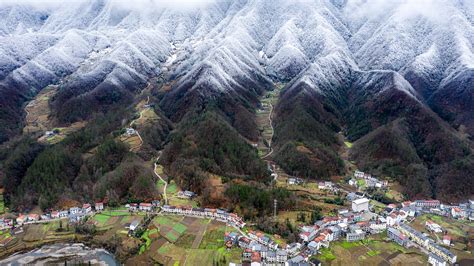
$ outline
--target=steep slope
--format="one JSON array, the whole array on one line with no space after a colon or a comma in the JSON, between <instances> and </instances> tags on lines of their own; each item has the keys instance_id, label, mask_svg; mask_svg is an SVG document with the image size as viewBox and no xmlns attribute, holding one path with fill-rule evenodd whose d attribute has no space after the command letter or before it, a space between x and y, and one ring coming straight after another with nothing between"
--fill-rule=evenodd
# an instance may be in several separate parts
<instances>
[{"instance_id":1,"label":"steep slope","mask_svg":"<svg viewBox=\"0 0 474 266\"><path fill-rule=\"evenodd\" d=\"M411 85L395 72L359 72L349 91L349 99L350 105L347 111L348 122L348 134L349 138L357 139L352 152L352 158L364 169L371 169L374 173L385 174L397 178L405 187L405 193L410 197L429 197L433 196L447 200L459 200L462 195L468 195L474 193L469 186L463 188L455 194L447 192L450 188L446 188L444 180L455 180L457 184L466 184L470 183L470 177L465 175L459 175L458 169L471 169L474 165L472 148L469 143L459 137L456 131L438 117L428 108L422 104ZM451 169L453 172L446 172L445 168Z\"/></svg>"},{"instance_id":2,"label":"steep slope","mask_svg":"<svg viewBox=\"0 0 474 266\"><path fill-rule=\"evenodd\" d=\"M154 1L131 5L111 0L85 0L59 4L45 10L34 6L10 4L0 7L0 120L0 143L17 135L22 125L22 105L49 84L58 84L60 89L50 101L54 121L61 125L132 110L137 100L148 94L155 101L156 111L166 116L166 123L149 127L147 140L160 142L146 146L160 148L171 128L175 128L165 149L171 155L163 161L183 185L198 189L201 182L192 172L223 174L239 178L253 177L265 181L267 174L248 143L259 139L254 113L259 106L259 97L278 81L286 84L275 110L274 159L291 174L313 178L324 178L343 173L344 166L337 154L339 144L336 134L343 132L356 144L352 155L362 168L393 176L408 184L411 171L415 171L416 189L406 192L411 196L431 195L456 199L471 194L470 190L455 191L449 186L443 186L450 175L463 184L472 166L472 137L474 132L473 73L474 9L468 0L448 1L391 1L327 0L307 1L267 0L211 1L180 8ZM187 170L182 172L174 161L186 162ZM199 139L208 136L215 138L213 144ZM241 147L241 153L235 151L234 147ZM232 131L228 136L221 132ZM209 132L209 128L221 133Z\"/></svg>"}]
</instances>

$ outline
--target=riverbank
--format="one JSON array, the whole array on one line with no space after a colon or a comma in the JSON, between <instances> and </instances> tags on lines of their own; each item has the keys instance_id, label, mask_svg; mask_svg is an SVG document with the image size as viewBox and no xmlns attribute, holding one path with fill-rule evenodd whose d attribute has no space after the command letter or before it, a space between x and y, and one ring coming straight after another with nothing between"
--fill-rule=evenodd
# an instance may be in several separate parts
<instances>
[{"instance_id":1,"label":"riverbank","mask_svg":"<svg viewBox=\"0 0 474 266\"><path fill-rule=\"evenodd\" d=\"M7 265L5 264L13 265L17 264L22 265L27 264L42 265L70 263L77 264L88 263L94 265L107 265L114 266L120 264L110 252L100 248L93 248L81 243L61 243L59 244L45 245L39 248L26 252L16 253L4 259L0 260L0 265Z\"/></svg>"},{"instance_id":2,"label":"riverbank","mask_svg":"<svg viewBox=\"0 0 474 266\"><path fill-rule=\"evenodd\" d=\"M81 233L77 233L75 227L71 225L63 225L59 222L40 224L31 224L23 226L23 230L15 234L14 231L8 230L1 231L0 237L4 239L8 239L0 249L0 261L16 254L22 254L27 253L39 248L50 245L65 244L77 244L79 243L94 249L104 249L114 255L116 260L123 264L128 259L138 253L139 248L142 243L139 239L126 236L128 232L123 224L119 223L118 219L110 219L118 221L116 226L104 228L94 226L91 234ZM95 223L91 219L90 224Z\"/></svg>"}]
</instances>

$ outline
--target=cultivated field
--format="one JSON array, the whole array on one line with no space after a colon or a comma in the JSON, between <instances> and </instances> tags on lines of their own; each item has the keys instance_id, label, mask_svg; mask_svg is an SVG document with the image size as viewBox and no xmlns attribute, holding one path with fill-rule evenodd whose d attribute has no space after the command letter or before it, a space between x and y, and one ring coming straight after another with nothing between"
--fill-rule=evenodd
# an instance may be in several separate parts
<instances>
[{"instance_id":1,"label":"cultivated field","mask_svg":"<svg viewBox=\"0 0 474 266\"><path fill-rule=\"evenodd\" d=\"M321 254L315 256L327 265L426 265L427 262L425 256L415 249L406 249L390 240L386 239L382 237L370 238L366 240L357 242L353 242L339 241L330 243L330 247L321 249Z\"/></svg>"},{"instance_id":2,"label":"cultivated field","mask_svg":"<svg viewBox=\"0 0 474 266\"><path fill-rule=\"evenodd\" d=\"M220 222L197 218L176 216L160 216L154 218L148 229L146 234L147 238L145 247L142 251L142 256L149 257L156 263L167 265L212 265L214 260L240 262L240 257L241 253L240 249L234 249L230 251L225 250L224 245L224 235L226 231L233 231L234 229Z\"/></svg>"}]
</instances>

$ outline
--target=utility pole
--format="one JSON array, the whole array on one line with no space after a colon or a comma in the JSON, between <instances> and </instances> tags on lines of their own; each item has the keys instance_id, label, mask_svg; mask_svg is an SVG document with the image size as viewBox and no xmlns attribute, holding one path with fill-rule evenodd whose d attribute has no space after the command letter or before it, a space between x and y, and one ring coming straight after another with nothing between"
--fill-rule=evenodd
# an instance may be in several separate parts
<instances>
[{"instance_id":1,"label":"utility pole","mask_svg":"<svg viewBox=\"0 0 474 266\"><path fill-rule=\"evenodd\" d=\"M277 199L274 199L274 220L277 221Z\"/></svg>"}]
</instances>

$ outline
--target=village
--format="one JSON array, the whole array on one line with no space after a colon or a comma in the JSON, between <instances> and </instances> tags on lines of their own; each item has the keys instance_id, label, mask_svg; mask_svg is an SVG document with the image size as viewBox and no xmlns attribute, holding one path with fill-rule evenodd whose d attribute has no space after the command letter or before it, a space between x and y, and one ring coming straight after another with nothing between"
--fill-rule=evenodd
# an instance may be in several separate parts
<instances>
[{"instance_id":1,"label":"village","mask_svg":"<svg viewBox=\"0 0 474 266\"><path fill-rule=\"evenodd\" d=\"M227 210L201 207L191 200L199 195L191 191L176 191L175 198L183 199L172 204L168 203L167 190L168 183L160 176L159 155L154 164L154 172L163 188L163 198L146 202L136 202L117 207L107 206L107 200L95 202L88 202L65 209L51 210L45 213L28 213L10 214L0 219L0 231L10 231L0 241L0 246L7 250L15 235L22 234L25 226L66 221L68 225L76 225L85 222L109 229L115 216L126 216L131 218L121 218L116 229L132 238L146 242L141 244L140 255L151 247L149 236L160 230L160 234L177 250L176 242L193 220L213 221L217 223L223 246L214 248L224 248L226 252L234 255L228 265L318 265L334 258L331 252L331 245L355 246L362 245L373 237L383 238L401 247L419 250L431 265L442 266L456 263L458 259L457 255L450 251L453 238L446 229L432 219L427 219L423 225L426 230L433 233L434 238L420 231L420 224L412 226L418 216L432 215L468 222L474 221L474 199L459 205L442 204L439 200L395 201L396 203L385 205L374 199L373 194L378 191L386 193L390 190L389 181L355 169L351 176L339 181L310 181L294 176L283 177L276 164L267 158L266 160L274 185L279 186L305 188L310 194L315 190L344 198L345 206L334 211L311 224L301 222L297 227L299 238L297 242L287 243L272 235L256 230L255 226L238 215ZM143 144L143 140L135 124L139 121L154 117L149 97L141 107L136 119L122 129L119 140L130 145L130 151L137 152ZM266 142L252 143L264 160L273 153L271 142L273 137L272 112L276 94L266 99L264 107L259 113ZM45 131L44 138L52 138L59 134L58 130ZM166 244L158 249L159 253L169 256ZM151 227L143 215L151 216L154 222ZM267 219L277 219L278 208L275 201L274 216ZM198 247L200 243L195 240L191 246ZM369 250L366 254L379 254L374 250ZM135 234L140 231L145 234Z\"/></svg>"},{"instance_id":2,"label":"village","mask_svg":"<svg viewBox=\"0 0 474 266\"><path fill-rule=\"evenodd\" d=\"M458 257L448 249L452 246L452 236L446 233L444 228L432 220L426 220L424 225L427 231L441 235L435 239L409 225L417 217L428 214L468 222L474 221L474 199L460 205L451 205L443 204L437 200L425 200L407 201L397 204L389 204L385 208L376 210L372 200L366 197L365 193L355 193L347 191L346 196L350 203L350 208L340 209L335 216L326 216L310 225L302 224L299 228L299 242L279 245L273 237L263 232L257 231L246 225L245 221L235 213L230 213L225 210L187 206L175 206L164 204L159 200L154 200L150 202L132 203L124 205L121 210L114 212L143 213L161 216L179 216L215 220L235 229L225 232L222 236L225 249L230 250L241 249L241 265L319 265L321 261L317 259L319 254L330 247L332 241L340 241L351 243L360 242L373 235L385 234L388 239L403 247L418 249L426 255L430 264L438 266L455 264ZM107 205L103 202L95 202L60 210L55 210L41 215L36 213L20 214L15 218L0 218L0 230L9 230L12 236L23 232L23 227L33 224L54 222L64 220L73 225L107 212ZM369 175L357 171L353 174L355 179L361 179L372 180L374 185L386 186L386 184ZM327 181L318 183L318 188L335 191L345 190L334 183ZM127 232L131 235L141 226L139 220L133 220L125 225ZM176 194L185 199L191 199L197 195L190 191L180 191ZM296 179L289 179L287 183L296 184L304 181ZM9 241L0 241L0 246L8 249ZM238 262L231 262L230 265L240 265ZM348 181L353 184L352 179Z\"/></svg>"}]
</instances>

